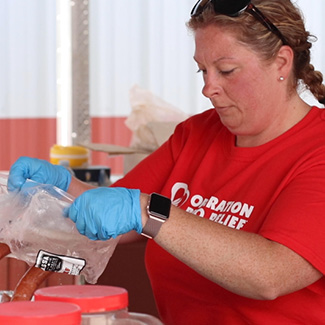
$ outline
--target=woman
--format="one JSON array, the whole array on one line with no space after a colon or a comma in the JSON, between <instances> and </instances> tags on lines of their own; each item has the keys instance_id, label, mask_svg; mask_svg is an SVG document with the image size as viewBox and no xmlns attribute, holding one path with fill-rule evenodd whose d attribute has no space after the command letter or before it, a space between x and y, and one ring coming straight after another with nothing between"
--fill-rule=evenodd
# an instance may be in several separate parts
<instances>
[{"instance_id":1,"label":"woman","mask_svg":"<svg viewBox=\"0 0 325 325\"><path fill-rule=\"evenodd\" d=\"M302 101L297 91L301 79L319 101L324 103L325 91L321 73L317 72L310 63L310 34L306 32L299 12L289 0L221 1L202 0L195 5L188 25L194 33L196 47L194 57L204 78L203 94L210 99L214 108L190 118L178 126L170 139L111 188L93 189L71 177L65 169L36 159L21 158L10 168L9 189L18 190L28 178L55 185L78 197L68 212L80 232L90 238L103 240L123 234L125 238L135 236L133 230L153 238L147 243L146 262L161 319L168 324L321 324L325 318L325 262L323 229L325 225L325 112ZM151 207L151 214L160 213L153 218L147 214L148 194L153 192L165 195L151 198L157 206ZM172 204L168 219L169 201L166 197L171 198Z\"/></svg>"}]
</instances>

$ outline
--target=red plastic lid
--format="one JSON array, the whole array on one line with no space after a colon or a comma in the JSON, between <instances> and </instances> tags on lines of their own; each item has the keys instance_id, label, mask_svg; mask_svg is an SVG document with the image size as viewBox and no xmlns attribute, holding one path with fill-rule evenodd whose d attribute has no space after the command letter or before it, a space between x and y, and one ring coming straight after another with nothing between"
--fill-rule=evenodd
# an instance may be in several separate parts
<instances>
[{"instance_id":1,"label":"red plastic lid","mask_svg":"<svg viewBox=\"0 0 325 325\"><path fill-rule=\"evenodd\" d=\"M13 325L54 325L81 325L81 310L77 305L60 302L52 302L40 301L36 302L26 301L18 301L16 302L9 302L0 304L0 324Z\"/></svg>"},{"instance_id":2,"label":"red plastic lid","mask_svg":"<svg viewBox=\"0 0 325 325\"><path fill-rule=\"evenodd\" d=\"M73 303L78 305L81 309L82 313L87 313L107 311L112 311L127 308L128 306L128 293L126 289L120 287L99 285L65 285L61 286L55 286L42 288L35 291L34 296L36 301L57 301Z\"/></svg>"}]
</instances>

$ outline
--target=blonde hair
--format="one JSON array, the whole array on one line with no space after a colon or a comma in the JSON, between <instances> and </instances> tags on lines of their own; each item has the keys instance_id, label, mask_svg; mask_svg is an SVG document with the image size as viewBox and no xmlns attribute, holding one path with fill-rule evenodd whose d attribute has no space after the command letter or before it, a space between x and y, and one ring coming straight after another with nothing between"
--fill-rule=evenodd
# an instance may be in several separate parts
<instances>
[{"instance_id":1,"label":"blonde hair","mask_svg":"<svg viewBox=\"0 0 325 325\"><path fill-rule=\"evenodd\" d=\"M317 71L311 63L310 51L312 44L317 38L306 31L302 13L290 0L251 0L253 4L278 28L286 40L287 45L291 47L294 53L293 74L293 86L296 90L301 80L305 85L321 103L325 104L325 87L323 83L323 76L321 72ZM199 16L191 18L187 25L193 31L211 24L215 24L233 32L237 35L238 40L247 46L266 61L271 61L276 55L283 44L279 37L267 29L264 25L248 12L243 12L237 17L231 17L215 13L211 2Z\"/></svg>"}]
</instances>

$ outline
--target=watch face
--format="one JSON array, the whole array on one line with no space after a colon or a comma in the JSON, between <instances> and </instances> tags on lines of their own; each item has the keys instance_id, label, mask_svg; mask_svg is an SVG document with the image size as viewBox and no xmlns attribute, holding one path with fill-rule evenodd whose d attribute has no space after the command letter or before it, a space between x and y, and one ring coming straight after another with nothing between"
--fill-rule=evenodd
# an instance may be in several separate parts
<instances>
[{"instance_id":1,"label":"watch face","mask_svg":"<svg viewBox=\"0 0 325 325\"><path fill-rule=\"evenodd\" d=\"M157 214L165 218L168 218L170 210L171 202L169 198L159 195L155 193L152 193L151 196L149 206L149 212L152 213Z\"/></svg>"}]
</instances>

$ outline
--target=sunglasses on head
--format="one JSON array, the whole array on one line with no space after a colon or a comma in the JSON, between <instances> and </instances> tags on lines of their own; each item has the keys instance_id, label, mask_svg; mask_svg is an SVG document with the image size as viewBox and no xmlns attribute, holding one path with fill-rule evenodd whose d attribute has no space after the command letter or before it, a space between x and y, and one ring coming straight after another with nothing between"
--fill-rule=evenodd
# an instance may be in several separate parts
<instances>
[{"instance_id":1,"label":"sunglasses on head","mask_svg":"<svg viewBox=\"0 0 325 325\"><path fill-rule=\"evenodd\" d=\"M209 3L212 2L215 12L221 14L233 17L237 17L243 12L245 11L249 13L253 16L260 22L270 31L279 37L284 45L288 43L285 38L274 24L258 9L251 3L251 0L199 0L192 9L191 13L191 17L195 17L200 15Z\"/></svg>"}]
</instances>

